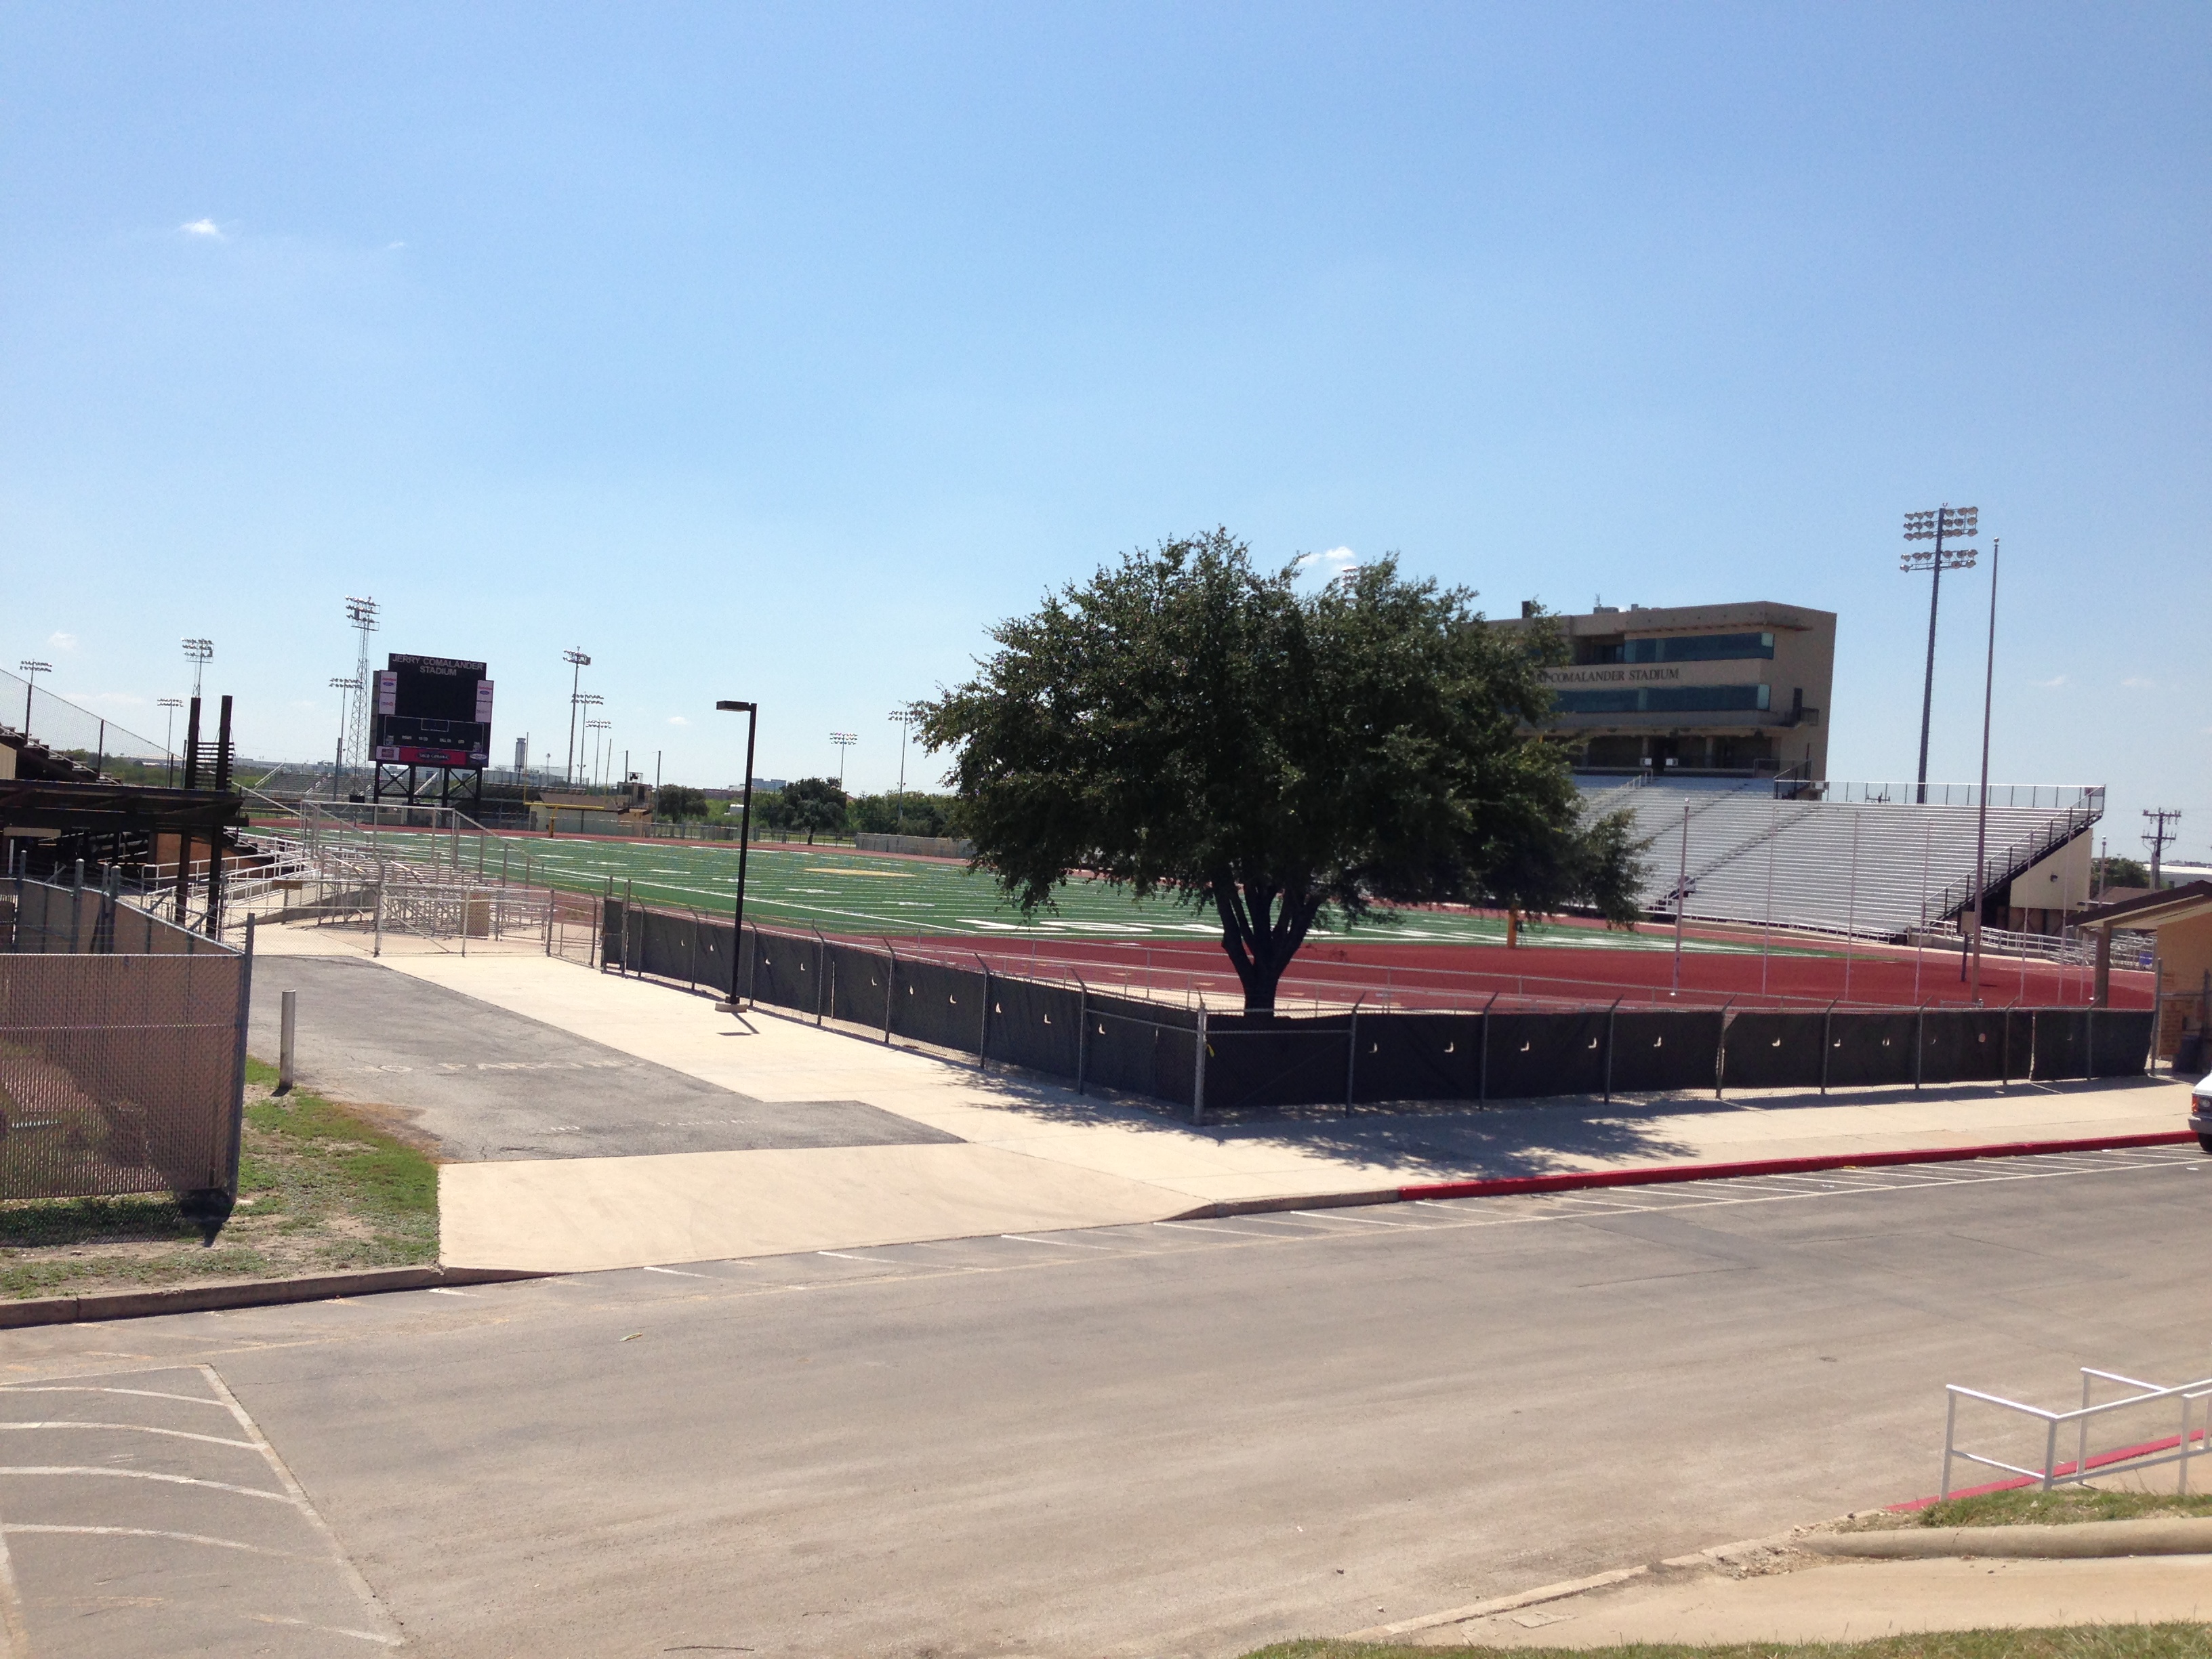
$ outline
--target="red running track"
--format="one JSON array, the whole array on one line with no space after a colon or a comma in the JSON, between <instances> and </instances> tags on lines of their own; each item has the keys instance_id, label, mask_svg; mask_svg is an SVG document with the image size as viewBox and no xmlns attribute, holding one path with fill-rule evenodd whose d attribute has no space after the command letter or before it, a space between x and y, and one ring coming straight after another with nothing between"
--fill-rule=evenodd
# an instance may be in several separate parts
<instances>
[{"instance_id":1,"label":"red running track","mask_svg":"<svg viewBox=\"0 0 2212 1659\"><path fill-rule=\"evenodd\" d=\"M1500 1006L1611 1004L1687 1007L1965 1006L1972 1003L1957 952L1875 946L1813 956L1683 952L1680 994L1674 988L1674 958L1671 951L1532 945L1519 947L1364 942L1310 944L1292 963L1279 994L1286 1010L1304 1001L1437 1008L1480 1007L1497 995ZM1203 941L1150 943L1074 939L954 940L935 936L895 941L899 951L963 966L987 961L994 971L1050 978L1079 976L1095 989L1145 991L1180 998L1201 988L1212 1003L1241 1001L1241 989L1219 945ZM2093 992L2090 974L2081 968L1985 955L1982 972L1983 1003L1990 1007L2086 1006ZM2146 1010L2152 1005L2148 973L2114 970L2109 1006Z\"/></svg>"}]
</instances>

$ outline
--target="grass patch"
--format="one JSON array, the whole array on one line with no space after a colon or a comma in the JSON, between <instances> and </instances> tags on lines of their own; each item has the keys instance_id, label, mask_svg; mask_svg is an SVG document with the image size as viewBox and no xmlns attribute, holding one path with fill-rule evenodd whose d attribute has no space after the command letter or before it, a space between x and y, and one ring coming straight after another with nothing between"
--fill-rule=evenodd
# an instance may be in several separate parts
<instances>
[{"instance_id":1,"label":"grass patch","mask_svg":"<svg viewBox=\"0 0 2212 1659\"><path fill-rule=\"evenodd\" d=\"M2212 1516L2212 1495L2107 1491L2075 1486L2044 1492L2036 1488L2014 1489L1941 1501L1917 1511L1861 1516L1844 1530L2041 1525L2162 1517Z\"/></svg>"},{"instance_id":2,"label":"grass patch","mask_svg":"<svg viewBox=\"0 0 2212 1659\"><path fill-rule=\"evenodd\" d=\"M167 1194L0 1203L0 1297L20 1298L422 1264L435 1261L437 1249L436 1168L428 1157L356 1111L304 1091L274 1097L275 1069L249 1059L237 1206L211 1246Z\"/></svg>"},{"instance_id":3,"label":"grass patch","mask_svg":"<svg viewBox=\"0 0 2212 1659\"><path fill-rule=\"evenodd\" d=\"M1836 1644L1756 1643L1701 1646L1665 1644L1641 1644L1583 1649L1448 1647L1316 1640L1275 1644L1246 1656L1246 1659L1440 1659L1440 1656L1512 1655L1512 1659L2212 1659L2212 1626L2196 1623L2112 1624L2056 1628L1935 1632Z\"/></svg>"}]
</instances>

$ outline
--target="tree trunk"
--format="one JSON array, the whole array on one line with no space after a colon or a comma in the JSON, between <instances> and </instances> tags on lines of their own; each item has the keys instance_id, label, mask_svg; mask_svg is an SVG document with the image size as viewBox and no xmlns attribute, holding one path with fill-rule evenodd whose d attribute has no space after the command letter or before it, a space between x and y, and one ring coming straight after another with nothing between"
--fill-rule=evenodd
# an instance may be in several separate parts
<instances>
[{"instance_id":1,"label":"tree trunk","mask_svg":"<svg viewBox=\"0 0 2212 1659\"><path fill-rule=\"evenodd\" d=\"M1253 881L1239 884L1224 872L1212 882L1214 899L1224 926L1223 945L1244 992L1244 1012L1265 1018L1273 1014L1279 981L1301 946L1319 906L1313 899L1281 893L1270 884Z\"/></svg>"}]
</instances>

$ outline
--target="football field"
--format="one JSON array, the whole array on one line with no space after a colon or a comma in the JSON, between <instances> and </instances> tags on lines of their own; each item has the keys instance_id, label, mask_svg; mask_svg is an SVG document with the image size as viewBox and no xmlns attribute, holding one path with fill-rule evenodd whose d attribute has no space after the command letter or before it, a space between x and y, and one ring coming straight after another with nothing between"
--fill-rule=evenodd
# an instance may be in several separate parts
<instances>
[{"instance_id":1,"label":"football field","mask_svg":"<svg viewBox=\"0 0 2212 1659\"><path fill-rule=\"evenodd\" d=\"M1210 915L1162 899L1141 902L1099 882L1075 881L1060 889L1054 908L1027 920L1000 896L990 878L950 861L857 853L849 848L773 842L751 848L747 866L747 919L843 935L988 937L1168 942L1219 939L1219 924ZM589 893L627 895L641 903L727 913L734 899L738 853L731 843L554 838L516 834L483 838L484 872L532 883ZM1423 910L1346 927L1316 926L1313 938L1401 945L1492 945L1504 943L1504 920L1461 912ZM1672 949L1671 933L1626 933L1584 925L1558 924L1537 929L1531 939L1549 945L1608 949ZM438 857L447 843L405 832L383 831L377 840L398 856ZM1758 953L1758 944L1690 939L1685 948L1703 952Z\"/></svg>"}]
</instances>

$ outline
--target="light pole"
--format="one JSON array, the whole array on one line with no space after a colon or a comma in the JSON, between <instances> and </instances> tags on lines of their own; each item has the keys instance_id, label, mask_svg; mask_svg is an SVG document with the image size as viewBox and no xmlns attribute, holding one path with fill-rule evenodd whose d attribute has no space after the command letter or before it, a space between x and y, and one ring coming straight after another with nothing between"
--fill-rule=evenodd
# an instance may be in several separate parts
<instances>
[{"instance_id":1,"label":"light pole","mask_svg":"<svg viewBox=\"0 0 2212 1659\"><path fill-rule=\"evenodd\" d=\"M1985 898L1989 762L1993 696L1994 652L2001 540L1993 538L1990 614L1985 680L1984 715L1979 781L1972 975L1971 1005L1981 1006L1982 931Z\"/></svg>"},{"instance_id":2,"label":"light pole","mask_svg":"<svg viewBox=\"0 0 2212 1659\"><path fill-rule=\"evenodd\" d=\"M349 726L347 694L359 692L362 689L361 682L356 678L346 677L332 677L328 685L341 691L341 715L334 760L332 780L332 800L337 801L340 790L344 763L344 752Z\"/></svg>"},{"instance_id":3,"label":"light pole","mask_svg":"<svg viewBox=\"0 0 2212 1659\"><path fill-rule=\"evenodd\" d=\"M572 648L563 652L563 660L573 665L572 678L571 718L567 759L564 763L564 782L573 786L573 770L574 759L577 707L582 700L580 694L581 666L591 665L592 658L579 648Z\"/></svg>"},{"instance_id":4,"label":"light pole","mask_svg":"<svg viewBox=\"0 0 2212 1659\"><path fill-rule=\"evenodd\" d=\"M22 730L26 738L31 735L33 696L37 674L51 672L51 664L41 660L26 659L19 664L20 670L24 673L27 682L25 718Z\"/></svg>"},{"instance_id":5,"label":"light pole","mask_svg":"<svg viewBox=\"0 0 2212 1659\"><path fill-rule=\"evenodd\" d=\"M904 767L908 739L911 726L916 717L911 709L902 708L892 712L888 718L901 728L900 756L896 800L896 825L898 833L902 833L903 823L902 805Z\"/></svg>"},{"instance_id":6,"label":"light pole","mask_svg":"<svg viewBox=\"0 0 2212 1659\"><path fill-rule=\"evenodd\" d=\"M739 858L733 919L733 932L729 998L726 1004L716 1005L720 1012L738 1012L740 988L739 966L742 957L742 933L750 832L750 814L757 717L757 703L721 699L716 704L717 712L742 712L747 715L748 725L740 828Z\"/></svg>"},{"instance_id":7,"label":"light pole","mask_svg":"<svg viewBox=\"0 0 2212 1659\"><path fill-rule=\"evenodd\" d=\"M194 678L192 696L196 701L201 696L204 664L215 654L212 640L202 637L185 638L182 642L183 653L193 665Z\"/></svg>"},{"instance_id":8,"label":"light pole","mask_svg":"<svg viewBox=\"0 0 2212 1659\"><path fill-rule=\"evenodd\" d=\"M859 742L856 733L833 731L830 735L830 741L838 747L839 754L838 774L838 784L841 793L842 791L846 750Z\"/></svg>"},{"instance_id":9,"label":"light pole","mask_svg":"<svg viewBox=\"0 0 2212 1659\"><path fill-rule=\"evenodd\" d=\"M1941 575L1946 568L1971 568L1978 554L1972 548L1944 548L1947 536L1967 541L1977 534L1978 507L1952 508L1947 503L1935 510L1906 514L1903 538L1908 541L1933 540L1933 550L1916 550L1902 555L1900 568L1908 574L1927 569L1932 575L1930 616L1923 691L1923 707L1917 777L1917 804L1925 804L1932 696L1932 688Z\"/></svg>"},{"instance_id":10,"label":"light pole","mask_svg":"<svg viewBox=\"0 0 2212 1659\"><path fill-rule=\"evenodd\" d=\"M159 705L167 711L165 732L165 750L167 776L167 787L174 787L175 757L173 748L173 721L176 710L184 706L182 699L170 697L160 699Z\"/></svg>"},{"instance_id":11,"label":"light pole","mask_svg":"<svg viewBox=\"0 0 2212 1659\"><path fill-rule=\"evenodd\" d=\"M349 744L355 763L368 769L374 764L372 753L373 722L371 713L373 702L368 695L375 686L370 653L370 635L379 629L379 604L370 596L348 596L344 602L349 625L357 631L356 670L354 677L364 695L355 701Z\"/></svg>"},{"instance_id":12,"label":"light pole","mask_svg":"<svg viewBox=\"0 0 2212 1659\"><path fill-rule=\"evenodd\" d=\"M591 757L587 763L586 785L595 790L598 787L598 760L599 750L599 739L592 734L609 729L611 723L603 720L587 719L584 724L588 741L592 744Z\"/></svg>"},{"instance_id":13,"label":"light pole","mask_svg":"<svg viewBox=\"0 0 2212 1659\"><path fill-rule=\"evenodd\" d=\"M573 789L574 786L574 771L575 761L581 757L581 749L574 730L578 712L603 705L603 699L597 694L572 693L570 757L564 764L564 787ZM590 716L586 714L584 741L588 741Z\"/></svg>"}]
</instances>

